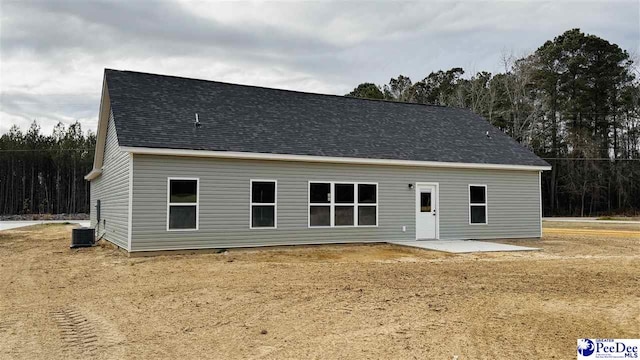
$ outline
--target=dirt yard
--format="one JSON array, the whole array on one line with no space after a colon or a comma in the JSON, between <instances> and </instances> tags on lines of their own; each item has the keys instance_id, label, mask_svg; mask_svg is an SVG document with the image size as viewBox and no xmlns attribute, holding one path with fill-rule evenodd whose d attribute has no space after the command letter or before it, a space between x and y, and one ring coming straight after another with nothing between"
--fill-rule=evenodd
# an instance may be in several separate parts
<instances>
[{"instance_id":1,"label":"dirt yard","mask_svg":"<svg viewBox=\"0 0 640 360\"><path fill-rule=\"evenodd\" d=\"M71 251L68 247L72 225L39 226L0 232L0 358L26 359L87 358L112 359L196 359L336 359L382 358L405 359L519 359L574 359L577 337L619 338L640 338L640 227L579 225L577 230L566 224L548 224L542 241L521 241L512 243L544 248L538 252L453 255L388 245L360 245L234 250L224 254L204 254L130 258L106 246Z\"/></svg>"}]
</instances>

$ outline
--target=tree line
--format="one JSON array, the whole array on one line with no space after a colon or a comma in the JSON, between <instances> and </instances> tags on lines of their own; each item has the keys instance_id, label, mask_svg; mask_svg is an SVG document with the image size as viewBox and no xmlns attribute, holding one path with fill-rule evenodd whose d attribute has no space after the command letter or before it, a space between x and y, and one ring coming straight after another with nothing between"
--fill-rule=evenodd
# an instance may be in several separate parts
<instances>
[{"instance_id":1,"label":"tree line","mask_svg":"<svg viewBox=\"0 0 640 360\"><path fill-rule=\"evenodd\" d=\"M502 64L505 71L494 74L483 71L463 79L464 70L460 67L430 73L422 80L415 82L403 75L390 79L389 84L362 83L346 96L467 108L483 117L551 164L554 169L543 173L543 207L545 215L590 215L620 213L637 213L640 208L640 84L636 76L637 70L628 52L601 38L573 29L545 43L531 54L521 58L503 55Z\"/></svg>"},{"instance_id":2,"label":"tree line","mask_svg":"<svg viewBox=\"0 0 640 360\"><path fill-rule=\"evenodd\" d=\"M48 214L77 213L89 213L89 183L83 178L92 168L96 137L93 132L83 133L79 121L67 126L58 122L51 135L42 135L40 126L35 120L24 134L15 124L8 132L0 136L0 214L19 214L44 213Z\"/></svg>"},{"instance_id":3,"label":"tree line","mask_svg":"<svg viewBox=\"0 0 640 360\"><path fill-rule=\"evenodd\" d=\"M628 52L601 38L573 29L545 43L531 54L521 58L505 55L501 61L505 71L494 74L482 71L465 78L463 68L435 71L416 83L403 74L391 79L388 84L361 83L347 96L468 108L483 117L549 162L554 169L543 173L543 207L545 215L592 215L620 213L637 213L640 208L640 83L635 75L637 71ZM82 178L91 170L96 139L95 134L90 131L84 134L78 122L66 127L60 122L50 135L43 135L36 121L24 134L16 125L0 137L0 214L49 213L76 213L89 211L89 183Z\"/></svg>"}]
</instances>

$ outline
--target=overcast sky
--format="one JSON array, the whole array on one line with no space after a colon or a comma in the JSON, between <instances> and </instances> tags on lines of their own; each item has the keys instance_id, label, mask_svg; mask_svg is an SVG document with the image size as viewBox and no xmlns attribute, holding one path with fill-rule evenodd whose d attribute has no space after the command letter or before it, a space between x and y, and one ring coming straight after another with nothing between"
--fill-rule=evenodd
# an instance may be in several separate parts
<instances>
[{"instance_id":1,"label":"overcast sky","mask_svg":"<svg viewBox=\"0 0 640 360\"><path fill-rule=\"evenodd\" d=\"M415 2L411 3L355 2L236 2L178 1L126 1L104 2L81 0L55 1L0 0L0 133L5 133L13 123L25 129L36 118L47 134L59 120L67 124L79 119L84 130L96 128L103 69L110 68L168 74L231 82L342 95L362 82L387 83L390 77L405 74L418 81L432 71L460 66L470 73L483 70L501 71L500 58L506 52L521 56L536 49L545 41L575 27L604 38L637 55L640 44L640 6L638 1L462 2Z\"/></svg>"}]
</instances>

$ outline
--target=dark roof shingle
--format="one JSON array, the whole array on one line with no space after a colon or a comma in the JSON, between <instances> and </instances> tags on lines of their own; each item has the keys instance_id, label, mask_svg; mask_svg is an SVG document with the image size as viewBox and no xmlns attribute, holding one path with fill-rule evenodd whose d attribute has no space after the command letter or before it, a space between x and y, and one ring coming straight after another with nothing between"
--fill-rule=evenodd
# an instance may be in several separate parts
<instances>
[{"instance_id":1,"label":"dark roof shingle","mask_svg":"<svg viewBox=\"0 0 640 360\"><path fill-rule=\"evenodd\" d=\"M151 74L107 69L105 75L120 146L225 151L381 159L544 166L548 164L480 117L465 109L361 99L331 95L324 95ZM201 127L194 127L195 113L198 113Z\"/></svg>"}]
</instances>

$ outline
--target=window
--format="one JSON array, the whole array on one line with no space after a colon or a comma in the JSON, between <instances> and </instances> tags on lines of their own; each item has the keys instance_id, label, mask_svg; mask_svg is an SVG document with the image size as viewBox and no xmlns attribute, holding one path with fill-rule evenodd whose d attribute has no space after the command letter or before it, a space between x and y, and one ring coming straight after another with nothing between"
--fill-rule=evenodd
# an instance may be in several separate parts
<instances>
[{"instance_id":1,"label":"window","mask_svg":"<svg viewBox=\"0 0 640 360\"><path fill-rule=\"evenodd\" d=\"M277 228L277 208L276 204L277 200L277 182L274 180L250 180L250 228Z\"/></svg>"},{"instance_id":2,"label":"window","mask_svg":"<svg viewBox=\"0 0 640 360\"><path fill-rule=\"evenodd\" d=\"M377 226L377 184L358 184L358 226Z\"/></svg>"},{"instance_id":3,"label":"window","mask_svg":"<svg viewBox=\"0 0 640 360\"><path fill-rule=\"evenodd\" d=\"M353 226L354 222L355 194L355 184L334 184L335 192L335 197L334 226Z\"/></svg>"},{"instance_id":4,"label":"window","mask_svg":"<svg viewBox=\"0 0 640 360\"><path fill-rule=\"evenodd\" d=\"M486 185L469 185L469 224L487 224L487 195L486 191L487 187Z\"/></svg>"},{"instance_id":5,"label":"window","mask_svg":"<svg viewBox=\"0 0 640 360\"><path fill-rule=\"evenodd\" d=\"M309 188L309 226L331 226L331 204L332 200L331 193L331 183L310 183Z\"/></svg>"},{"instance_id":6,"label":"window","mask_svg":"<svg viewBox=\"0 0 640 360\"><path fill-rule=\"evenodd\" d=\"M199 179L195 178L168 178L168 187L167 191L168 195L167 212L167 231L194 230L198 230L199 204Z\"/></svg>"},{"instance_id":7,"label":"window","mask_svg":"<svg viewBox=\"0 0 640 360\"><path fill-rule=\"evenodd\" d=\"M429 192L421 192L420 195L420 212L431 212L431 193Z\"/></svg>"},{"instance_id":8,"label":"window","mask_svg":"<svg viewBox=\"0 0 640 360\"><path fill-rule=\"evenodd\" d=\"M377 184L370 183L318 182L309 182L309 227L345 227L368 226L377 226Z\"/></svg>"}]
</instances>

